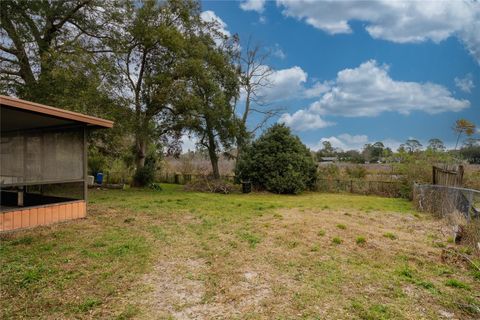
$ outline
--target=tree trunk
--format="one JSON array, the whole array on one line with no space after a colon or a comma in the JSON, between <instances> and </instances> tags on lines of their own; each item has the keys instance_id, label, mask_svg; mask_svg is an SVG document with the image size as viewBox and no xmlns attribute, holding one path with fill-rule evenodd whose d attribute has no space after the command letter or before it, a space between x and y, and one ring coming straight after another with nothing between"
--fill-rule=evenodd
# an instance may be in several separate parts
<instances>
[{"instance_id":1,"label":"tree trunk","mask_svg":"<svg viewBox=\"0 0 480 320\"><path fill-rule=\"evenodd\" d=\"M145 164L146 152L146 142L142 139L138 138L136 144L136 163L137 171L143 168Z\"/></svg>"},{"instance_id":2,"label":"tree trunk","mask_svg":"<svg viewBox=\"0 0 480 320\"><path fill-rule=\"evenodd\" d=\"M212 167L212 171L214 179L220 179L220 176L218 162L218 157L215 150L211 150L215 148L208 147L209 153L209 155Z\"/></svg>"},{"instance_id":3,"label":"tree trunk","mask_svg":"<svg viewBox=\"0 0 480 320\"><path fill-rule=\"evenodd\" d=\"M135 125L136 123L135 132L136 130L135 139L135 158L136 170L133 182L135 186L141 186L142 183L136 179L140 171L144 168L146 155L146 139L143 133L142 119L141 114L141 105L140 101L139 92L135 90Z\"/></svg>"},{"instance_id":4,"label":"tree trunk","mask_svg":"<svg viewBox=\"0 0 480 320\"><path fill-rule=\"evenodd\" d=\"M246 86L246 90L245 109L242 118L242 123L246 131L247 125L247 121L250 111L250 106L251 100L250 98L252 90L250 85L249 84ZM243 147L245 143L244 138L241 138L241 139L237 141L237 151L236 159L237 161L240 157L242 150L243 152Z\"/></svg>"},{"instance_id":5,"label":"tree trunk","mask_svg":"<svg viewBox=\"0 0 480 320\"><path fill-rule=\"evenodd\" d=\"M454 150L457 150L458 145L461 134L461 132L458 133L460 134L458 134Z\"/></svg>"},{"instance_id":6,"label":"tree trunk","mask_svg":"<svg viewBox=\"0 0 480 320\"><path fill-rule=\"evenodd\" d=\"M215 138L213 133L207 124L208 146L209 157L211 162L212 167L212 171L214 179L220 179L220 176L218 162L218 156L216 152L216 147Z\"/></svg>"},{"instance_id":7,"label":"tree trunk","mask_svg":"<svg viewBox=\"0 0 480 320\"><path fill-rule=\"evenodd\" d=\"M133 181L134 186L141 187L142 183L136 179L138 173L143 169L145 165L146 151L146 143L145 139L140 136L136 136L135 152L135 156L136 172Z\"/></svg>"}]
</instances>

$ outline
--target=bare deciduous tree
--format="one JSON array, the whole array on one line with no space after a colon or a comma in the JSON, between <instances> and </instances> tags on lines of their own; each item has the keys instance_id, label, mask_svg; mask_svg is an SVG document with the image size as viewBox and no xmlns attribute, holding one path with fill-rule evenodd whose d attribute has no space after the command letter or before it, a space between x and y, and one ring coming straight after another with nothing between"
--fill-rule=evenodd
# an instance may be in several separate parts
<instances>
[{"instance_id":1,"label":"bare deciduous tree","mask_svg":"<svg viewBox=\"0 0 480 320\"><path fill-rule=\"evenodd\" d=\"M249 38L244 54L239 55L241 74L240 84L245 96L245 103L243 111L241 114L241 120L244 127L247 128L247 123L252 114L256 113L262 115L261 120L249 130L247 129L248 137L251 138L255 132L264 126L270 118L278 115L283 110L280 108L272 108L270 103L265 98L265 89L272 86L272 76L274 72L270 66L268 66L267 61L270 56L270 51L265 49L259 44L252 45L251 38ZM245 141L239 141L237 157L238 156Z\"/></svg>"}]
</instances>

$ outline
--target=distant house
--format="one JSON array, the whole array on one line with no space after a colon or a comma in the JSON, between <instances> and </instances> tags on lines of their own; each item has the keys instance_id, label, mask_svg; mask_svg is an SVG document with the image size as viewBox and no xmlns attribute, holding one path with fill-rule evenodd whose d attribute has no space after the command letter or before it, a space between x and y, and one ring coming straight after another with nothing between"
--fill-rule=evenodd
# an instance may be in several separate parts
<instances>
[{"instance_id":1,"label":"distant house","mask_svg":"<svg viewBox=\"0 0 480 320\"><path fill-rule=\"evenodd\" d=\"M336 157L320 157L320 161L319 162L323 164L327 164L334 163L338 161L338 158Z\"/></svg>"},{"instance_id":2,"label":"distant house","mask_svg":"<svg viewBox=\"0 0 480 320\"><path fill-rule=\"evenodd\" d=\"M0 95L0 118L1 122L0 139L0 232L33 227L68 220L85 217L86 213L87 183L87 148L86 133L92 129L109 128L113 127L113 122L106 120L10 97Z\"/></svg>"}]
</instances>

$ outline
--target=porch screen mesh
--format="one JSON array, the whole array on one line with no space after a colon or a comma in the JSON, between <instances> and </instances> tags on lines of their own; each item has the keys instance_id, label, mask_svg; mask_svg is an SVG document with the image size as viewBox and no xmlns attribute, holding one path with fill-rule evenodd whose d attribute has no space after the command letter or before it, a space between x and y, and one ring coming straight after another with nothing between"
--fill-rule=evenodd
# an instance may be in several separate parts
<instances>
[{"instance_id":1,"label":"porch screen mesh","mask_svg":"<svg viewBox=\"0 0 480 320\"><path fill-rule=\"evenodd\" d=\"M83 128L56 131L38 131L26 133L2 133L0 147L0 181L2 185L12 185L24 183L46 183L76 180L83 180Z\"/></svg>"}]
</instances>

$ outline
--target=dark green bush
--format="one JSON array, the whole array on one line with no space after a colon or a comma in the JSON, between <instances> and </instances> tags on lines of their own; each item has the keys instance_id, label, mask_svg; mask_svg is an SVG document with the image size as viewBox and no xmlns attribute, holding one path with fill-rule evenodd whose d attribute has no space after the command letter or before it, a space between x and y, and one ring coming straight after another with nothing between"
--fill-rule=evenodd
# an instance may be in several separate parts
<instances>
[{"instance_id":1,"label":"dark green bush","mask_svg":"<svg viewBox=\"0 0 480 320\"><path fill-rule=\"evenodd\" d=\"M134 185L139 187L144 186L148 186L153 183L155 179L156 169L156 162L155 158L147 156L144 167L137 170L134 176Z\"/></svg>"},{"instance_id":2,"label":"dark green bush","mask_svg":"<svg viewBox=\"0 0 480 320\"><path fill-rule=\"evenodd\" d=\"M242 180L249 180L256 188L265 189L271 192L289 194L297 194L308 188L313 188L316 181L316 165L309 150L300 140L297 136L292 135L290 129L283 125L276 124L263 133L260 137L249 146L246 146L237 162L236 175Z\"/></svg>"}]
</instances>

